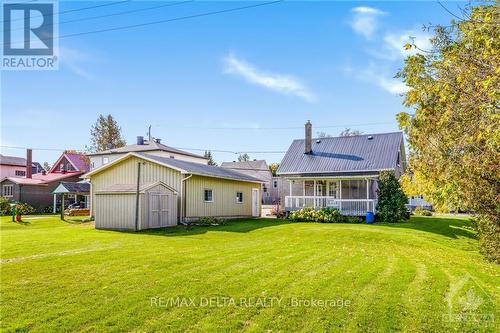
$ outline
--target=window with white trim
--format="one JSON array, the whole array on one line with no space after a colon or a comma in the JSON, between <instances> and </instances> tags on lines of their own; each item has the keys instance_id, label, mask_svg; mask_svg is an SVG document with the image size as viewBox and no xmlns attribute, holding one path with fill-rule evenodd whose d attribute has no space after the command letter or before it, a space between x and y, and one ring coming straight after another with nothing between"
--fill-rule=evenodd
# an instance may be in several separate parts
<instances>
[{"instance_id":1,"label":"window with white trim","mask_svg":"<svg viewBox=\"0 0 500 333\"><path fill-rule=\"evenodd\" d=\"M109 162L109 158L107 157L103 157L103 164L107 164Z\"/></svg>"},{"instance_id":2,"label":"window with white trim","mask_svg":"<svg viewBox=\"0 0 500 333\"><path fill-rule=\"evenodd\" d=\"M213 202L213 190L211 189L205 189L204 192L204 201L207 202Z\"/></svg>"},{"instance_id":3,"label":"window with white trim","mask_svg":"<svg viewBox=\"0 0 500 333\"><path fill-rule=\"evenodd\" d=\"M5 197L12 197L13 195L13 185L3 185L2 191L2 195Z\"/></svg>"},{"instance_id":4,"label":"window with white trim","mask_svg":"<svg viewBox=\"0 0 500 333\"><path fill-rule=\"evenodd\" d=\"M243 203L243 192L236 192L236 202L239 203Z\"/></svg>"}]
</instances>

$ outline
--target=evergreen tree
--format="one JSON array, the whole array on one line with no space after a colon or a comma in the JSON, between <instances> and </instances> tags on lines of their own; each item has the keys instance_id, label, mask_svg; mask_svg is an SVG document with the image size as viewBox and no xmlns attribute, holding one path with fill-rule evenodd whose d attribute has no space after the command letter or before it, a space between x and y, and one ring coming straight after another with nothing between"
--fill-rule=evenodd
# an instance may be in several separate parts
<instances>
[{"instance_id":1,"label":"evergreen tree","mask_svg":"<svg viewBox=\"0 0 500 333\"><path fill-rule=\"evenodd\" d=\"M214 161L213 156L211 152L212 151L205 151L204 156L207 160L208 158L208 165L215 166L219 165Z\"/></svg>"},{"instance_id":2,"label":"evergreen tree","mask_svg":"<svg viewBox=\"0 0 500 333\"><path fill-rule=\"evenodd\" d=\"M378 199L377 208L378 214L383 222L400 222L407 219L408 217L407 209L405 205L408 203L408 199L402 190L399 182L392 171L382 171L379 176L378 193Z\"/></svg>"}]
</instances>

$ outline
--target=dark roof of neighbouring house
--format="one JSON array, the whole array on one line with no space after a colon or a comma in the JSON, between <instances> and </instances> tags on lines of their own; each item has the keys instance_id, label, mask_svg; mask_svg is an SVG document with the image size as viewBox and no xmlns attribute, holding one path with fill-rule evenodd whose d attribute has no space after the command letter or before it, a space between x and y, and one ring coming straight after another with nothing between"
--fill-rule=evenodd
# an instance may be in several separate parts
<instances>
[{"instance_id":1,"label":"dark roof of neighbouring house","mask_svg":"<svg viewBox=\"0 0 500 333\"><path fill-rule=\"evenodd\" d=\"M272 178L272 174L265 160L254 160L252 161L230 162L223 162L221 165L222 168L231 169L247 175L262 180L260 181L269 182Z\"/></svg>"},{"instance_id":2,"label":"dark roof of neighbouring house","mask_svg":"<svg viewBox=\"0 0 500 333\"><path fill-rule=\"evenodd\" d=\"M90 156L102 155L115 154L121 154L131 152L141 152L154 151L158 150L168 152L180 154L182 155L195 157L200 158L205 158L199 155L180 150L154 141L145 141L144 144L140 145L137 144L129 145L123 147L106 150L94 153L88 154Z\"/></svg>"},{"instance_id":3,"label":"dark roof of neighbouring house","mask_svg":"<svg viewBox=\"0 0 500 333\"><path fill-rule=\"evenodd\" d=\"M12 156L8 156L0 154L0 164L5 165L22 166L26 166L26 159L24 158Z\"/></svg>"},{"instance_id":4,"label":"dark roof of neighbouring house","mask_svg":"<svg viewBox=\"0 0 500 333\"><path fill-rule=\"evenodd\" d=\"M218 178L226 178L230 179L254 182L261 182L258 178L252 177L240 172L231 169L227 169L215 166L206 165L204 164L191 162L170 158L157 156L155 155L139 152L138 153L134 153L135 155L146 158L171 167L180 170L185 173Z\"/></svg>"},{"instance_id":5,"label":"dark roof of neighbouring house","mask_svg":"<svg viewBox=\"0 0 500 333\"><path fill-rule=\"evenodd\" d=\"M372 134L355 136L312 139L312 154L305 154L305 144L304 139L294 140L284 157L277 171L278 174L311 174L330 173L369 172L393 169L397 168L397 161L398 153L400 153L403 136L401 132L390 133ZM403 155L399 157L403 161Z\"/></svg>"},{"instance_id":6,"label":"dark roof of neighbouring house","mask_svg":"<svg viewBox=\"0 0 500 333\"><path fill-rule=\"evenodd\" d=\"M89 193L90 191L90 183L86 182L61 182L59 185L52 193Z\"/></svg>"}]
</instances>

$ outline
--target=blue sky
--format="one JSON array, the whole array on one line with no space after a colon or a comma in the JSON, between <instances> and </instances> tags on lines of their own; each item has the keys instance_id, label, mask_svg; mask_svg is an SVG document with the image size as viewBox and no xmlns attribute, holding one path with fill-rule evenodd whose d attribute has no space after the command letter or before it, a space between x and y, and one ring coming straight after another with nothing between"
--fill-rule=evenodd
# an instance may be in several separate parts
<instances>
[{"instance_id":1,"label":"blue sky","mask_svg":"<svg viewBox=\"0 0 500 333\"><path fill-rule=\"evenodd\" d=\"M407 2L364 2L332 1L327 2L284 2L243 10L127 30L85 35L60 40L60 66L58 71L13 71L1 73L1 137L3 146L82 149L89 143L89 129L99 114L111 113L118 121L127 142L134 143L136 135L144 135L151 123L153 136L161 138L163 143L176 147L236 151L285 151L294 138L302 138L304 121L311 119L314 133L321 130L336 136L345 125L370 133L396 131L395 114L403 110L401 94L406 87L392 77L403 64L403 46L410 36L415 36L417 44L424 48L428 46L429 35L421 30L422 24L450 22L451 15L433 1ZM204 2L188 3L125 15L118 15L100 19L60 24L58 34L63 35L159 20L254 4L259 2ZM155 6L162 2L135 1L100 8L61 14L59 22ZM55 160L60 151L34 150L34 159L40 162ZM98 2L62 1L59 6L60 11L91 6ZM270 163L281 161L282 153L249 153L252 158L265 159ZM230 153L213 152L218 162L235 160L237 156ZM25 151L1 147L2 154L25 156ZM448 8L458 11L457 3L446 2Z\"/></svg>"}]
</instances>

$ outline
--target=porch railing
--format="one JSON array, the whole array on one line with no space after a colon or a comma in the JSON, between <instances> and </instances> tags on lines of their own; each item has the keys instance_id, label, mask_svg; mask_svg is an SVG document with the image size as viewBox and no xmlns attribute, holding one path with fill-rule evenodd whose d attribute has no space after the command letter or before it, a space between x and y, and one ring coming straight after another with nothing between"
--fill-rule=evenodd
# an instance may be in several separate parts
<instances>
[{"instance_id":1,"label":"porch railing","mask_svg":"<svg viewBox=\"0 0 500 333\"><path fill-rule=\"evenodd\" d=\"M285 196L285 211L293 211L308 207L316 209L320 209L326 207L336 208L340 210L343 215L360 216L365 216L367 211L375 212L376 203L376 199L338 199L334 197L322 196Z\"/></svg>"}]
</instances>

